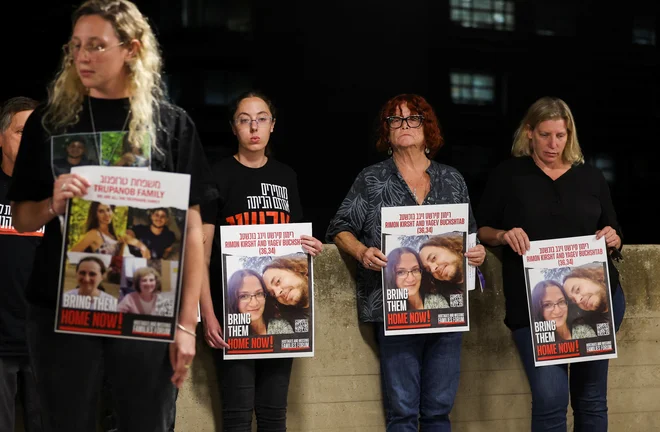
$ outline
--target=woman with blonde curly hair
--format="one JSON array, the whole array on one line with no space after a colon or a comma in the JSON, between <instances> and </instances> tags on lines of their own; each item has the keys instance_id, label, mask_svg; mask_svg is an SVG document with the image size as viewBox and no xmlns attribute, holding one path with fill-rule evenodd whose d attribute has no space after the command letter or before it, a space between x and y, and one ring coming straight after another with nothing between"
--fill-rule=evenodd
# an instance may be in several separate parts
<instances>
[{"instance_id":1,"label":"woman with blonde curly hair","mask_svg":"<svg viewBox=\"0 0 660 432\"><path fill-rule=\"evenodd\" d=\"M15 228L20 231L33 231L46 224L45 236L36 253L33 273L27 288L29 304L28 337L48 429L73 432L96 430L95 414L102 373L106 373L113 388L120 430L166 431L171 425L175 399L174 386L182 386L195 352L195 334L197 307L204 268L201 223L199 205L215 198L217 194L194 124L185 111L165 100L161 84L161 55L151 27L136 5L126 0L91 0L82 4L73 14L71 38L65 45L60 69L51 84L47 104L37 108L25 126L9 197L12 201ZM52 172L50 144L55 136L85 135L100 148L104 132L126 133L130 142L142 144L147 139L152 149L151 170L191 174L191 180L182 293L177 328L173 329L174 341L171 345L155 342L54 333L62 239L59 215L64 214L68 199L84 196L91 185L81 174L63 174L54 179L37 173Z\"/></svg>"}]
</instances>

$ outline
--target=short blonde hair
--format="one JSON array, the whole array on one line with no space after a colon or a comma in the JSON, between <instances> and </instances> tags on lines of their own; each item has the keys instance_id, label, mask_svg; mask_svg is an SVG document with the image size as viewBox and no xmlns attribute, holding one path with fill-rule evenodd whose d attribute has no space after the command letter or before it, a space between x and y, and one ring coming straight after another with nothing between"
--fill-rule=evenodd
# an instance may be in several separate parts
<instances>
[{"instance_id":1,"label":"short blonde hair","mask_svg":"<svg viewBox=\"0 0 660 432\"><path fill-rule=\"evenodd\" d=\"M584 164L584 158L578 140L574 118L568 105L562 99L551 97L542 97L532 104L520 124L514 135L514 140L511 152L514 157L528 156L532 155L531 141L526 134L528 130L534 130L539 123L549 120L556 120L563 119L567 130L567 141L562 155L563 161L572 164Z\"/></svg>"}]
</instances>

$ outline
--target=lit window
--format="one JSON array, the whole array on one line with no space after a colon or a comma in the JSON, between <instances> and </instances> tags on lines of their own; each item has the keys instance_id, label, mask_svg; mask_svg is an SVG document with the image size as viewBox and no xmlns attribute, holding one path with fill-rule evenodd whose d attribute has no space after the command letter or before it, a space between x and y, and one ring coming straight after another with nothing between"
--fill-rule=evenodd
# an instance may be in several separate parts
<instances>
[{"instance_id":1,"label":"lit window","mask_svg":"<svg viewBox=\"0 0 660 432\"><path fill-rule=\"evenodd\" d=\"M656 42L655 41L656 36L655 29L655 21L653 17L649 16L645 16L643 17L636 17L634 20L633 26L632 43L640 45L650 45L655 46Z\"/></svg>"},{"instance_id":2,"label":"lit window","mask_svg":"<svg viewBox=\"0 0 660 432\"><path fill-rule=\"evenodd\" d=\"M451 21L459 23L464 27L473 28L481 28L510 31L514 31L514 1L510 0L451 0L450 7Z\"/></svg>"},{"instance_id":3,"label":"lit window","mask_svg":"<svg viewBox=\"0 0 660 432\"><path fill-rule=\"evenodd\" d=\"M614 160L610 156L604 155L597 155L590 160L590 163L597 168L600 169L603 175L608 183L613 183L615 178L615 167Z\"/></svg>"},{"instance_id":4,"label":"lit window","mask_svg":"<svg viewBox=\"0 0 660 432\"><path fill-rule=\"evenodd\" d=\"M473 73L454 72L450 74L451 88L451 93L452 101L456 104L487 105L494 103L495 97L495 81L494 76L485 74Z\"/></svg>"}]
</instances>

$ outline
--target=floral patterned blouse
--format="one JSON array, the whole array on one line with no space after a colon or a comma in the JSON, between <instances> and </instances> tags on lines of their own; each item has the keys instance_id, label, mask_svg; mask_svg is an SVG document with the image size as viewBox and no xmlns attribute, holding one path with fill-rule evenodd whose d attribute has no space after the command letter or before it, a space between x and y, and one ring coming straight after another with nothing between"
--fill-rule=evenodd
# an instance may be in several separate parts
<instances>
[{"instance_id":1,"label":"floral patterned blouse","mask_svg":"<svg viewBox=\"0 0 660 432\"><path fill-rule=\"evenodd\" d=\"M330 243L338 233L348 231L367 247L381 248L381 208L385 207L418 205L414 196L391 157L384 161L367 167L360 172L330 223L326 235L326 241ZM470 203L467 187L461 174L455 168L432 161L427 171L431 180L431 188L422 205ZM357 265L357 302L359 319L363 322L383 322L382 297L382 280L381 273L366 269ZM475 233L477 228L470 205L469 224L469 233Z\"/></svg>"}]
</instances>

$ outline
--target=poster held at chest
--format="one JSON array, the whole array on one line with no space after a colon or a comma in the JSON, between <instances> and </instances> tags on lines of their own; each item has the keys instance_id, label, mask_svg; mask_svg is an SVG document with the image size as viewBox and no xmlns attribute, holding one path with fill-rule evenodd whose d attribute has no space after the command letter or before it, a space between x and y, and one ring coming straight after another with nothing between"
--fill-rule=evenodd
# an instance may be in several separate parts
<instances>
[{"instance_id":1,"label":"poster held at chest","mask_svg":"<svg viewBox=\"0 0 660 432\"><path fill-rule=\"evenodd\" d=\"M190 181L190 175L159 172L142 169L93 166L72 167L71 172L80 174L92 183L84 197L69 200L64 218L63 247L55 328L57 332L85 334L134 339L173 341L178 316Z\"/></svg>"},{"instance_id":2,"label":"poster held at chest","mask_svg":"<svg viewBox=\"0 0 660 432\"><path fill-rule=\"evenodd\" d=\"M535 366L541 366L616 358L617 352L607 258L607 249L604 237L599 240L593 235L530 242L530 250L522 257L525 274Z\"/></svg>"},{"instance_id":3,"label":"poster held at chest","mask_svg":"<svg viewBox=\"0 0 660 432\"><path fill-rule=\"evenodd\" d=\"M469 204L447 204L382 208L381 217L382 252L388 257L387 266L382 270L383 306L386 336L394 335L465 331L469 330L468 279L468 264L465 255L468 244Z\"/></svg>"},{"instance_id":4,"label":"poster held at chest","mask_svg":"<svg viewBox=\"0 0 660 432\"><path fill-rule=\"evenodd\" d=\"M314 351L313 258L302 249L300 235L312 235L312 227L310 223L221 226L220 231L223 277L224 335L229 348L224 348L224 359L282 358L287 357L313 357Z\"/></svg>"}]
</instances>

